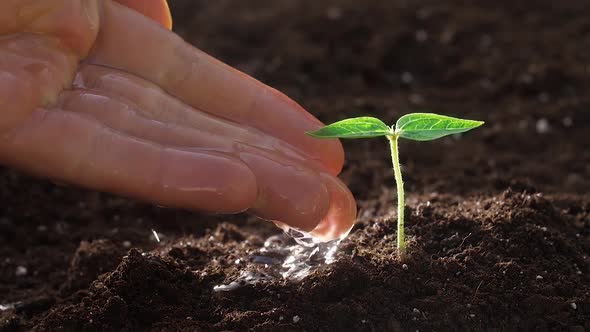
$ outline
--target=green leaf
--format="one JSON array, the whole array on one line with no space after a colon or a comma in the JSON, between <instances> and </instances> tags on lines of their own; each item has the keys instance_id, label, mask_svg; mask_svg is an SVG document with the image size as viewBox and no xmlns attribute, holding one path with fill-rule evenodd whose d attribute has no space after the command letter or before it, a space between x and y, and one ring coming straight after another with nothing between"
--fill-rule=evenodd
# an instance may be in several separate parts
<instances>
[{"instance_id":1,"label":"green leaf","mask_svg":"<svg viewBox=\"0 0 590 332\"><path fill-rule=\"evenodd\" d=\"M485 123L481 121L476 121L456 118L430 113L413 113L402 116L396 123L396 132L400 137L412 140L421 141L425 141L437 139L449 135L465 132L478 127Z\"/></svg>"},{"instance_id":2,"label":"green leaf","mask_svg":"<svg viewBox=\"0 0 590 332\"><path fill-rule=\"evenodd\" d=\"M372 117L359 117L357 118L351 118L336 122L326 126L316 131L305 133L311 136L318 138L365 138L378 137L388 135L392 135L392 129L380 120Z\"/></svg>"}]
</instances>

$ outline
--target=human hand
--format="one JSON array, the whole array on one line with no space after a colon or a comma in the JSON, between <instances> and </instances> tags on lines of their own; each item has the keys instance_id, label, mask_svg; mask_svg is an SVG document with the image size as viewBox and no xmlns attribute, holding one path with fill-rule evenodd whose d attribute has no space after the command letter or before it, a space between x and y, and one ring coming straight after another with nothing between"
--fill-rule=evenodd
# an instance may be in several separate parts
<instances>
[{"instance_id":1,"label":"human hand","mask_svg":"<svg viewBox=\"0 0 590 332\"><path fill-rule=\"evenodd\" d=\"M164 0L81 0L3 0L0 4L0 163L65 182L151 201L163 205L223 213L231 213L248 210L262 218L280 222L312 233L323 240L335 239L350 229L356 217L356 205L351 193L336 176L340 172L344 156L338 140L321 141L305 136L305 132L323 127L321 123L286 96L190 46L169 30L171 20Z\"/></svg>"}]
</instances>

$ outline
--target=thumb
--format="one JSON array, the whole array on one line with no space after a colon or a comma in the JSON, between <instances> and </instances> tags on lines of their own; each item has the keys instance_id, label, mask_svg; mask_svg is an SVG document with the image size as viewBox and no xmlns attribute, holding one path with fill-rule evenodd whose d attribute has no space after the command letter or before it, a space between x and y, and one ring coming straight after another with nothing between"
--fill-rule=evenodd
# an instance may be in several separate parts
<instances>
[{"instance_id":1,"label":"thumb","mask_svg":"<svg viewBox=\"0 0 590 332\"><path fill-rule=\"evenodd\" d=\"M117 2L137 11L161 24L161 25L170 30L172 27L172 19L170 11L166 0L114 0Z\"/></svg>"}]
</instances>

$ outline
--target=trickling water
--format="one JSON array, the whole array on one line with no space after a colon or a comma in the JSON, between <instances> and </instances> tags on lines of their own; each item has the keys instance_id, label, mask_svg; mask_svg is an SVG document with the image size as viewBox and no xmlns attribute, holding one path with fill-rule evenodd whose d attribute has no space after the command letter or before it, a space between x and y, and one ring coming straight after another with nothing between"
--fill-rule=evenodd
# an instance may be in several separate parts
<instances>
[{"instance_id":1,"label":"trickling water","mask_svg":"<svg viewBox=\"0 0 590 332\"><path fill-rule=\"evenodd\" d=\"M263 274L254 272L242 271L237 279L227 284L217 285L212 289L216 292L227 292L232 291L245 286L249 284L255 284L261 281L267 280L270 278Z\"/></svg>"},{"instance_id":2,"label":"trickling water","mask_svg":"<svg viewBox=\"0 0 590 332\"><path fill-rule=\"evenodd\" d=\"M311 234L286 226L284 233L288 236L292 238L299 244L306 247L313 247L320 243L319 241L315 241L314 237ZM285 227L285 224L280 227Z\"/></svg>"},{"instance_id":3,"label":"trickling water","mask_svg":"<svg viewBox=\"0 0 590 332\"><path fill-rule=\"evenodd\" d=\"M320 267L333 263L339 244L347 235L346 233L339 239L330 242L322 243L313 238L310 234L290 228L283 234L271 236L265 241L264 246L244 259L237 260L248 262L236 280L224 284L215 286L213 290L217 292L223 292L232 291L245 286L273 280L301 280ZM290 239L295 240L295 245Z\"/></svg>"}]
</instances>

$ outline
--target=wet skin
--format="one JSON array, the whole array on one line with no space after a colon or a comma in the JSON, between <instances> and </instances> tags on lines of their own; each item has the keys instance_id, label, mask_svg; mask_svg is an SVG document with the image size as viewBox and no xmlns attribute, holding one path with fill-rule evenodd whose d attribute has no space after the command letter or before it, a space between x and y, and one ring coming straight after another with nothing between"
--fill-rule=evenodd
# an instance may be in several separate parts
<instances>
[{"instance_id":1,"label":"wet skin","mask_svg":"<svg viewBox=\"0 0 590 332\"><path fill-rule=\"evenodd\" d=\"M350 229L356 217L355 201L348 189L337 177L345 158L338 140L316 140L303 133L323 127L320 122L283 94L228 66L189 45L170 31L171 20L167 4L161 0L4 0L0 4L0 163L60 181L146 200L163 205L220 213L233 213L247 210L260 217L311 232L323 241L337 238Z\"/></svg>"}]
</instances>

